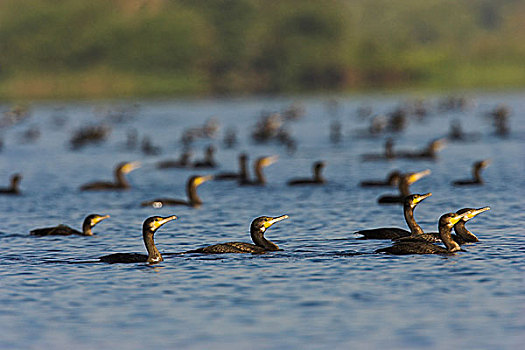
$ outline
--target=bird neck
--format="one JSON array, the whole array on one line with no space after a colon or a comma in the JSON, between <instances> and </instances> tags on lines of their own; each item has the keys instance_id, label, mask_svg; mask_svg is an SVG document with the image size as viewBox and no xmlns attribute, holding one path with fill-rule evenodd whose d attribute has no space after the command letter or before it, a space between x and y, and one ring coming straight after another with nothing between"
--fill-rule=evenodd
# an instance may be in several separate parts
<instances>
[{"instance_id":1,"label":"bird neck","mask_svg":"<svg viewBox=\"0 0 525 350\"><path fill-rule=\"evenodd\" d=\"M126 178L125 177L124 172L120 171L122 170L117 170L115 173L115 177L116 183L119 187L124 188L128 188L130 187L128 182Z\"/></svg>"},{"instance_id":2,"label":"bird neck","mask_svg":"<svg viewBox=\"0 0 525 350\"><path fill-rule=\"evenodd\" d=\"M467 242L478 242L479 240L476 235L475 235L467 229L465 225L467 223L466 222L462 220L460 221L454 225L454 230L458 236L462 239Z\"/></svg>"},{"instance_id":3,"label":"bird neck","mask_svg":"<svg viewBox=\"0 0 525 350\"><path fill-rule=\"evenodd\" d=\"M273 251L280 250L278 246L272 242L266 239L264 236L265 229L261 229L253 228L251 230L251 236L252 240L255 244L256 245L268 251Z\"/></svg>"},{"instance_id":4,"label":"bird neck","mask_svg":"<svg viewBox=\"0 0 525 350\"><path fill-rule=\"evenodd\" d=\"M481 167L474 167L472 174L475 182L478 183L483 183L483 181L481 177Z\"/></svg>"},{"instance_id":5,"label":"bird neck","mask_svg":"<svg viewBox=\"0 0 525 350\"><path fill-rule=\"evenodd\" d=\"M415 207L413 207L410 205L405 204L404 207L404 214L406 222L411 231L412 236L413 235L422 234L424 233L422 229L416 222L414 218L414 211Z\"/></svg>"},{"instance_id":6,"label":"bird neck","mask_svg":"<svg viewBox=\"0 0 525 350\"><path fill-rule=\"evenodd\" d=\"M9 190L14 193L19 193L19 180L16 178L12 178L11 181Z\"/></svg>"},{"instance_id":7,"label":"bird neck","mask_svg":"<svg viewBox=\"0 0 525 350\"><path fill-rule=\"evenodd\" d=\"M143 237L144 243L148 253L148 257L147 262L150 263L156 263L164 260L163 259L162 256L156 247L154 241L154 235L155 231L147 230L143 230Z\"/></svg>"},{"instance_id":8,"label":"bird neck","mask_svg":"<svg viewBox=\"0 0 525 350\"><path fill-rule=\"evenodd\" d=\"M248 175L247 162L245 158L240 158L239 163L240 173L240 180L243 181L247 181L248 179Z\"/></svg>"},{"instance_id":9,"label":"bird neck","mask_svg":"<svg viewBox=\"0 0 525 350\"><path fill-rule=\"evenodd\" d=\"M405 197L410 195L409 183L408 180L404 179L401 179L398 185L398 188L400 192L401 196Z\"/></svg>"},{"instance_id":10,"label":"bird neck","mask_svg":"<svg viewBox=\"0 0 525 350\"><path fill-rule=\"evenodd\" d=\"M452 239L451 232L452 227L448 225L440 225L439 228L440 237L442 241L446 247L449 252L455 252L461 250L459 244Z\"/></svg>"},{"instance_id":11,"label":"bird neck","mask_svg":"<svg viewBox=\"0 0 525 350\"><path fill-rule=\"evenodd\" d=\"M262 169L264 168L261 166L257 166L255 167L256 183L261 184L265 184L266 182L266 180Z\"/></svg>"},{"instance_id":12,"label":"bird neck","mask_svg":"<svg viewBox=\"0 0 525 350\"><path fill-rule=\"evenodd\" d=\"M92 231L92 227L90 221L91 220L85 220L83 223L82 230L82 234L85 236L91 236L93 235Z\"/></svg>"},{"instance_id":13,"label":"bird neck","mask_svg":"<svg viewBox=\"0 0 525 350\"><path fill-rule=\"evenodd\" d=\"M319 182L324 182L324 179L322 175L322 168L319 167L315 167L314 170L314 178L313 176L314 181Z\"/></svg>"},{"instance_id":14,"label":"bird neck","mask_svg":"<svg viewBox=\"0 0 525 350\"><path fill-rule=\"evenodd\" d=\"M194 182L190 182L187 186L187 194L190 204L194 205L198 205L202 204L202 200L200 198L197 193L197 186Z\"/></svg>"}]
</instances>

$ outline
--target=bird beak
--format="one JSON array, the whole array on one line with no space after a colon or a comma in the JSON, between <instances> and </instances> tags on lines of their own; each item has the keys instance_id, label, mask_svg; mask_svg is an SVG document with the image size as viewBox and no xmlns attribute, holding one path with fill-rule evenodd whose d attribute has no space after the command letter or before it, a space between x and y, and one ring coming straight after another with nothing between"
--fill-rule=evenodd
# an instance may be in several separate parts
<instances>
[{"instance_id":1,"label":"bird beak","mask_svg":"<svg viewBox=\"0 0 525 350\"><path fill-rule=\"evenodd\" d=\"M265 167L266 167L274 163L278 160L279 156L277 155L273 156L270 156L263 158L262 162L262 166Z\"/></svg>"},{"instance_id":2,"label":"bird beak","mask_svg":"<svg viewBox=\"0 0 525 350\"><path fill-rule=\"evenodd\" d=\"M491 159L485 159L487 160L483 160L481 163L482 167L486 167L487 166L492 162Z\"/></svg>"},{"instance_id":3,"label":"bird beak","mask_svg":"<svg viewBox=\"0 0 525 350\"><path fill-rule=\"evenodd\" d=\"M209 175L205 176L201 176L196 179L196 185L199 185L205 182L213 179L213 175Z\"/></svg>"},{"instance_id":4,"label":"bird beak","mask_svg":"<svg viewBox=\"0 0 525 350\"><path fill-rule=\"evenodd\" d=\"M141 163L137 161L135 162L131 162L127 163L123 170L124 170L125 173L128 173L132 171L141 167Z\"/></svg>"},{"instance_id":5,"label":"bird beak","mask_svg":"<svg viewBox=\"0 0 525 350\"><path fill-rule=\"evenodd\" d=\"M286 219L290 217L287 215L281 215L283 216L275 217L265 223L265 227L267 228L280 221Z\"/></svg>"},{"instance_id":6,"label":"bird beak","mask_svg":"<svg viewBox=\"0 0 525 350\"><path fill-rule=\"evenodd\" d=\"M106 216L101 216L97 217L92 220L94 225L95 224L96 224L103 220L104 220L110 217L110 215L104 215Z\"/></svg>"},{"instance_id":7,"label":"bird beak","mask_svg":"<svg viewBox=\"0 0 525 350\"><path fill-rule=\"evenodd\" d=\"M170 221L177 219L177 216L173 215L173 216L166 217L158 221L157 222L157 227L159 227Z\"/></svg>"},{"instance_id":8,"label":"bird beak","mask_svg":"<svg viewBox=\"0 0 525 350\"><path fill-rule=\"evenodd\" d=\"M430 169L426 169L426 170L419 172L410 174L409 179L409 183L411 183L411 184L426 176L427 176L431 173Z\"/></svg>"},{"instance_id":9,"label":"bird beak","mask_svg":"<svg viewBox=\"0 0 525 350\"><path fill-rule=\"evenodd\" d=\"M458 222L463 219L467 216L467 213L462 213L464 214L454 214L456 215L450 218L450 223L451 225L455 225Z\"/></svg>"},{"instance_id":10,"label":"bird beak","mask_svg":"<svg viewBox=\"0 0 525 350\"><path fill-rule=\"evenodd\" d=\"M473 218L479 214L485 211L490 210L490 207L484 207L482 208L470 210L464 213L463 216L464 214L463 220L466 221L467 221Z\"/></svg>"},{"instance_id":11,"label":"bird beak","mask_svg":"<svg viewBox=\"0 0 525 350\"><path fill-rule=\"evenodd\" d=\"M432 196L432 193L425 193L427 194L420 195L419 199L418 197L417 203L418 203L431 196Z\"/></svg>"}]
</instances>

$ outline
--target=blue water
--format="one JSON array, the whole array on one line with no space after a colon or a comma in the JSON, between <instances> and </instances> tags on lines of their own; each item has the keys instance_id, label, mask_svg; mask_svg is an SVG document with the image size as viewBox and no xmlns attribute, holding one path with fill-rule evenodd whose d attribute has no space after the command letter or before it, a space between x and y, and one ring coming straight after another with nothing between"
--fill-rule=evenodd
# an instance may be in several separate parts
<instances>
[{"instance_id":1,"label":"blue water","mask_svg":"<svg viewBox=\"0 0 525 350\"><path fill-rule=\"evenodd\" d=\"M395 136L396 149L415 149L448 132L450 120L461 120L464 131L480 133L479 141L448 144L435 161L360 162L360 153L381 152L386 136L367 138L362 135L370 120L356 115L359 106L370 105L375 113L385 113L414 96L368 95L337 97L339 109L327 109L328 97L296 98L258 98L223 100L127 101L31 104L31 118L1 131L4 146L0 156L0 182L6 183L13 172L23 173L21 197L0 197L0 349L212 348L227 349L413 348L520 349L525 342L525 223L524 182L525 99L523 93L470 93L471 102L465 111L431 112L423 121L411 118L405 131ZM375 198L396 189L363 189L357 186L362 179L382 179L390 169L420 171L429 168L433 173L412 186L412 192L434 194L418 206L414 215L425 231L436 231L439 215L466 207L492 207L466 224L481 240L453 256L388 256L373 253L375 249L389 245L388 241L356 241L355 230L385 226L405 227L400 206L379 206ZM155 170L155 161L178 157L182 149L179 139L186 128L200 126L213 116L222 126L215 139L194 142L194 159L202 158L202 150L210 143L217 145L220 170L237 170L237 154L248 151L251 161L261 155L280 155L279 161L266 169L267 187L239 187L235 182L208 182L198 189L204 204L199 210L185 207L141 208L139 202L161 196L185 198L185 181L191 174L210 174L218 170ZM265 236L285 250L264 255L170 256L158 265L82 263L113 252L144 252L140 225L149 215L175 215L180 218L161 227L155 237L161 253L172 253L227 241L249 241L249 224L255 216L288 214L290 218L270 228ZM249 136L262 110L279 112L294 101L304 107L306 116L287 125L298 146L293 154L277 143L254 145ZM114 164L126 160L140 160L144 166L128 175L133 189L123 192L79 192L79 186L89 181L111 179ZM84 217L93 212L112 216L95 227L93 237L30 237L29 230L63 223L79 228ZM68 143L73 132L81 126L105 122L113 129L106 143L72 152ZM326 160L327 186L291 188L285 182L294 176L309 176L312 161ZM495 136L491 120L484 115L501 102L511 107L511 133L506 139ZM139 131L139 139L148 135L164 152L159 156L147 156L125 147L127 133L132 127ZM483 173L486 183L483 187L460 188L450 186L453 180L469 177L472 162L490 157L492 163ZM343 141L335 146L329 141L330 125L336 119L342 124ZM236 128L239 145L227 150L221 142L226 129ZM38 127L41 136L33 142L22 142L25 130ZM117 121L104 112L126 109L130 120ZM427 103L434 107L441 96L430 96Z\"/></svg>"}]
</instances>

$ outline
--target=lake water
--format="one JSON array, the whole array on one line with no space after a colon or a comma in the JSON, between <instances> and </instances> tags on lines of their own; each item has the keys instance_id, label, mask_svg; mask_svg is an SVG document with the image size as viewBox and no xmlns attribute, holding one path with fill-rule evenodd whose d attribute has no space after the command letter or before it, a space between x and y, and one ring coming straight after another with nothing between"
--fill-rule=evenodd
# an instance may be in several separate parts
<instances>
[{"instance_id":1,"label":"lake water","mask_svg":"<svg viewBox=\"0 0 525 350\"><path fill-rule=\"evenodd\" d=\"M381 152L388 134L373 138L363 136L371 118L358 117L357 108L370 105L374 114L387 112L413 97L406 95L371 95L337 96L338 108L326 107L332 97L202 100L36 103L30 106L31 117L19 124L2 130L3 149L0 155L0 182L6 183L13 172L23 173L21 197L0 196L0 302L0 349L104 349L113 348L264 349L405 348L521 349L525 341L525 213L524 188L525 93L467 93L470 103L464 111L431 112L422 120L411 117L404 132L394 135L396 149L419 149L432 139L447 135L450 121L460 120L465 131L479 133L478 141L448 144L436 161L395 160L388 162L360 162L362 153ZM466 207L492 207L466 224L481 240L453 256L391 256L372 253L375 249L389 245L390 241L356 240L355 230L386 226L405 227L401 206L380 206L375 200L383 193L395 193L395 188L363 189L357 185L363 179L383 179L389 170L418 171L429 168L433 174L412 185L412 193L434 193L415 210L416 218L425 231L436 231L439 215ZM261 155L280 155L278 162L265 169L268 181L265 187L240 187L234 182L207 182L198 189L204 204L199 210L186 207L142 208L139 202L161 196L185 198L185 180L192 174L212 174L219 170L156 169L154 164L159 160L178 157L182 150L180 139L184 129L201 125L213 116L222 126L214 140L198 139L193 145L194 159L200 159L207 144L216 144L220 170L237 170L237 154L247 151L251 161ZM140 225L147 216L174 214L180 218L161 227L154 238L161 253L173 253L227 241L250 241L249 226L253 217L288 214L290 218L270 228L265 235L285 250L261 255L165 255L165 261L157 265L84 263L113 252L144 252ZM304 118L286 124L298 147L294 153L274 142L261 145L253 143L249 137L262 111L280 111L294 102L305 108ZM140 160L143 166L128 175L132 189L122 192L79 192L79 185L95 180L111 180L114 164L126 160ZM94 227L95 237L31 237L29 230L63 223L78 228L89 213L111 214L111 218ZM113 131L105 143L72 151L68 145L72 134L78 127L103 122L110 124ZM287 187L287 179L310 175L312 162L325 159L327 184L319 187ZM511 108L509 137L494 136L494 128L486 113L502 102ZM162 148L163 154L151 157L126 147L127 133L133 128ZM453 187L450 181L470 177L472 162L490 157L492 163L483 173L486 184L480 187ZM231 127L237 131L238 145L231 150L223 146L223 134ZM330 124L336 119L341 123L343 137L339 144L330 143ZM103 111L126 109L131 119L120 122ZM25 131L38 128L41 137L31 142L24 139ZM441 96L429 96L428 103L434 107Z\"/></svg>"}]
</instances>

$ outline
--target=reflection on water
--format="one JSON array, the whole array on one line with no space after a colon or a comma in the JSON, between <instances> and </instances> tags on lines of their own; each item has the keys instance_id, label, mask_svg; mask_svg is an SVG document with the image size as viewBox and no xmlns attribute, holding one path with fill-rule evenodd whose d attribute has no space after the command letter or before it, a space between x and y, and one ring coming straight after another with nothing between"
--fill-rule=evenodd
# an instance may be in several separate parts
<instances>
[{"instance_id":1,"label":"reflection on water","mask_svg":"<svg viewBox=\"0 0 525 350\"><path fill-rule=\"evenodd\" d=\"M525 219L523 199L525 104L521 94L473 94L474 102L464 109L429 108L427 112L410 114L402 131L388 131L388 125L368 131L372 119L393 112L406 96L363 96L339 99L336 113L331 112L327 98L180 101L147 102L126 109L125 118L116 111L127 103L33 104L30 118L3 129L0 179L7 184L11 174L20 171L22 196L0 196L2 216L0 266L2 288L0 294L1 348L107 348L116 346L136 349L152 346L179 348L296 348L405 347L517 348L523 339L523 298L524 240L521 227ZM366 179L384 179L390 170L415 171L430 169L432 173L411 186L415 193L434 193L416 208L415 218L425 231L436 232L438 216L462 207L492 207L466 224L481 240L454 256L392 256L373 254L374 250L389 245L387 241L357 240L356 230L382 226L405 227L400 206L379 206L376 198L396 188L359 188L359 182ZM202 207L140 207L142 201L159 197L186 198L185 184L188 177L238 169L238 154L248 153L250 177L254 175L250 165L260 156L279 155L279 161L264 169L267 186L239 186L233 181L213 181L198 188ZM261 255L231 255L209 256L176 253L226 241L250 242L249 227L252 218L263 215L275 216L287 214L291 219L267 229L266 237L285 250ZM157 265L96 263L97 257L115 252L145 252L141 233L142 221L150 215L178 215L176 223L160 228L154 239L166 261ZM478 135L474 140L448 142L435 160L394 159L389 161L361 162L362 153L382 153L385 140L392 136L395 149L422 149L429 141L448 135L450 123L459 121L463 131ZM109 179L116 164L122 161L141 161L143 167L127 174L132 189L118 192L80 192L79 187L86 182ZM89 212L112 215L94 230L96 236L30 237L29 230L63 223L78 229ZM260 111L275 112L284 110L292 101L304 108L304 116L281 120L286 134L268 128L269 142L252 141L253 127L261 124ZM201 159L208 144L214 144L220 169L156 169L157 161L178 157L190 147L195 161ZM70 139L79 129L105 124L105 140L71 150ZM473 161L491 158L493 162L483 171L483 187L453 187L451 181L469 177ZM325 160L326 186L286 186L288 179L310 177L313 161ZM510 107L510 134L499 137L488 113L501 102ZM141 151L138 140L146 138L163 153L152 156ZM37 138L26 138L29 128Z\"/></svg>"}]
</instances>

